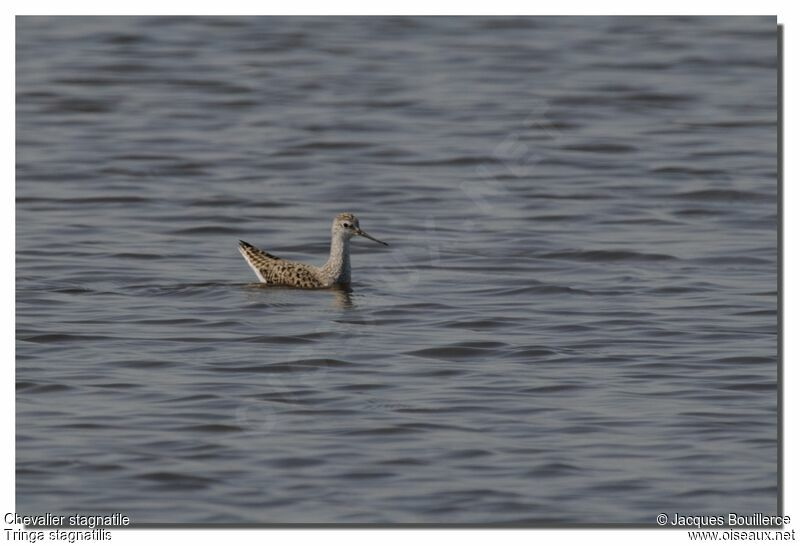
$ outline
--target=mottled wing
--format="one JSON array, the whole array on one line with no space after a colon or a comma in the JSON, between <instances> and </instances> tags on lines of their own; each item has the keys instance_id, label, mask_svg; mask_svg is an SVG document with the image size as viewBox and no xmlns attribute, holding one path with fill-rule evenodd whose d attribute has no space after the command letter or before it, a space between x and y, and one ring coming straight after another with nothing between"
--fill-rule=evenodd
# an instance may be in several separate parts
<instances>
[{"instance_id":1,"label":"mottled wing","mask_svg":"<svg viewBox=\"0 0 800 546\"><path fill-rule=\"evenodd\" d=\"M267 269L262 269L261 274L267 284L290 286L301 288L322 288L325 286L319 279L315 273L305 264L283 260L277 260Z\"/></svg>"},{"instance_id":2,"label":"mottled wing","mask_svg":"<svg viewBox=\"0 0 800 546\"><path fill-rule=\"evenodd\" d=\"M320 288L324 286L313 272L306 265L285 260L261 250L246 242L240 240L239 251L261 281L268 284L292 286L303 288Z\"/></svg>"}]
</instances>

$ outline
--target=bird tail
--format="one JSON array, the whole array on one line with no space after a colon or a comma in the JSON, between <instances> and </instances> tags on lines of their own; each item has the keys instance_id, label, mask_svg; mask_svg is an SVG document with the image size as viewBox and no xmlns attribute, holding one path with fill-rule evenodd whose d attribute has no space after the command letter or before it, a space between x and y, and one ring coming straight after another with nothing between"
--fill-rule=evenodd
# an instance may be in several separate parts
<instances>
[{"instance_id":1,"label":"bird tail","mask_svg":"<svg viewBox=\"0 0 800 546\"><path fill-rule=\"evenodd\" d=\"M260 258L268 260L279 260L280 258L262 250L242 240L239 240L239 248L241 252L254 257L255 258Z\"/></svg>"},{"instance_id":2,"label":"bird tail","mask_svg":"<svg viewBox=\"0 0 800 546\"><path fill-rule=\"evenodd\" d=\"M266 282L263 270L268 270L271 263L280 258L261 250L245 241L239 240L239 251L245 260L254 272L261 282Z\"/></svg>"}]
</instances>

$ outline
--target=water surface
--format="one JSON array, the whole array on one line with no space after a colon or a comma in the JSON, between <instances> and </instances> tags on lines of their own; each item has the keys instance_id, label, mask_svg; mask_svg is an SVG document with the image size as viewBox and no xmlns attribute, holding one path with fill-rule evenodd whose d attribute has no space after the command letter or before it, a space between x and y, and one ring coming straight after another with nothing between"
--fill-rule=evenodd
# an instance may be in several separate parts
<instances>
[{"instance_id":1,"label":"water surface","mask_svg":"<svg viewBox=\"0 0 800 546\"><path fill-rule=\"evenodd\" d=\"M777 501L777 295L776 18L17 18L16 314L17 512L122 512L138 523L653 523L657 513L775 513ZM240 237L280 256L321 264L327 256L330 218L341 211L355 212L366 230L392 246L354 241L352 292L261 288L235 248Z\"/></svg>"}]
</instances>

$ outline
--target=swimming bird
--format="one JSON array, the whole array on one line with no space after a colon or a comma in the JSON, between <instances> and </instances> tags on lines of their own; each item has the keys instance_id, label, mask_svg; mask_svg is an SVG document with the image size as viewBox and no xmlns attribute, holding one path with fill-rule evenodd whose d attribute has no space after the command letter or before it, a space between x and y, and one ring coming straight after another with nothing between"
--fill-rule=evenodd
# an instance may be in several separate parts
<instances>
[{"instance_id":1,"label":"swimming bird","mask_svg":"<svg viewBox=\"0 0 800 546\"><path fill-rule=\"evenodd\" d=\"M350 253L350 239L356 235L364 237L386 246L389 245L371 236L360 228L358 219L352 213L341 213L334 218L331 228L331 246L329 259L322 267L286 260L268 253L244 241L239 241L239 251L262 283L270 285L278 285L302 288L325 288L337 285L349 285L351 278Z\"/></svg>"}]
</instances>

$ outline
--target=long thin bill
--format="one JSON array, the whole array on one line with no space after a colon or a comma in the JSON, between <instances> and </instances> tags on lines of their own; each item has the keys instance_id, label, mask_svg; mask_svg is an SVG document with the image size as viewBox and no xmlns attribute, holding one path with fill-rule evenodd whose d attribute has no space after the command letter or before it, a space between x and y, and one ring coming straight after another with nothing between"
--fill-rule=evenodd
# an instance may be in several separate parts
<instances>
[{"instance_id":1,"label":"long thin bill","mask_svg":"<svg viewBox=\"0 0 800 546\"><path fill-rule=\"evenodd\" d=\"M359 228L357 231L358 235L360 235L364 237L389 247L388 243L379 240L371 236Z\"/></svg>"}]
</instances>

